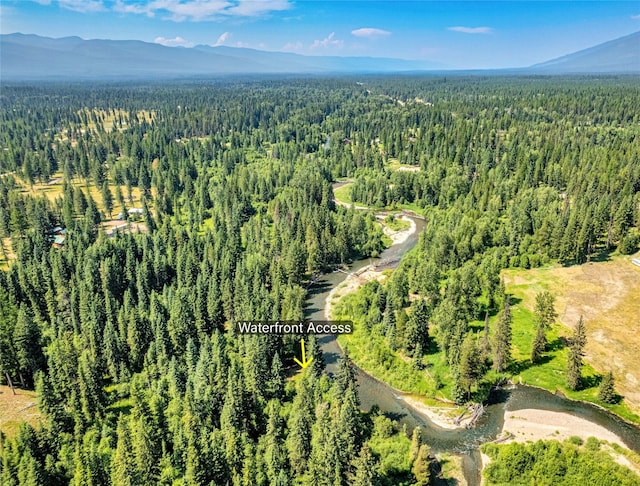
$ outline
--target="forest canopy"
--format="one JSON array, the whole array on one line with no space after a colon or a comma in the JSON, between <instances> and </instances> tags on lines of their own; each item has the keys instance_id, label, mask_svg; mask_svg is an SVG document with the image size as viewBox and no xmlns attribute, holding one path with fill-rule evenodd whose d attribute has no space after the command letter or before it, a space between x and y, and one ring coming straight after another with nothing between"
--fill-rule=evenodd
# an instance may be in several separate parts
<instances>
[{"instance_id":1,"label":"forest canopy","mask_svg":"<svg viewBox=\"0 0 640 486\"><path fill-rule=\"evenodd\" d=\"M434 341L447 354L459 401L469 396L482 355L469 335L468 323L494 311L510 318L498 272L506 266L528 268L551 262L582 263L605 251L636 252L640 238L640 119L636 78L485 78L393 77L194 81L175 84L33 85L4 86L0 95L0 376L4 383L36 390L43 422L36 427L23 423L15 436L0 440L0 484L125 484L428 484L430 456L428 445L419 443L410 452L406 436L392 432L383 415L361 413L352 363L346 357L333 378L323 373L318 342L309 342L315 364L294 377L293 358L300 336L251 336L234 333L234 323L243 320L299 320L304 317L307 292L319 275L357 259L378 256L384 247L382 230L373 213L335 204L332 184L340 178L352 181L351 200L375 208L407 207L425 216L426 225L418 245L386 284L368 287L358 312L370 330L392 347L420 357ZM498 357L501 371L510 357L504 349ZM410 171L393 170L399 163L417 168ZM393 449L396 460L381 457Z\"/></svg>"}]
</instances>

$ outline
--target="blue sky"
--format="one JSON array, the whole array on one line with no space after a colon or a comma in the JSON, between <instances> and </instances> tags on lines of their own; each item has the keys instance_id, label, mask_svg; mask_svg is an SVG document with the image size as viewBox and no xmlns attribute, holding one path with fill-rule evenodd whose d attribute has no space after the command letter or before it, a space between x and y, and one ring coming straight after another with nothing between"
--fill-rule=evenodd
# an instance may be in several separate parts
<instances>
[{"instance_id":1,"label":"blue sky","mask_svg":"<svg viewBox=\"0 0 640 486\"><path fill-rule=\"evenodd\" d=\"M446 1L402 0L393 2L364 0L355 1L289 0L1 0L0 29L2 33L22 32L52 37L79 36L83 38L130 39L189 47L197 44L222 45L319 55L394 57L435 61L454 68L494 68L528 66L640 30L640 1Z\"/></svg>"}]
</instances>

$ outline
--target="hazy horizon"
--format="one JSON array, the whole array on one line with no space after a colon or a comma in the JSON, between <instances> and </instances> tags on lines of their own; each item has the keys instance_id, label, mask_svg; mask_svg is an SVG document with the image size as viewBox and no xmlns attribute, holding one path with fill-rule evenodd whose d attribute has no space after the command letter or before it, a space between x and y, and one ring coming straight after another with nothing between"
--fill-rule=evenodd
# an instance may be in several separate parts
<instances>
[{"instance_id":1,"label":"hazy horizon","mask_svg":"<svg viewBox=\"0 0 640 486\"><path fill-rule=\"evenodd\" d=\"M35 0L27 1L5 0L1 8L0 33L7 34L17 32L55 38L76 36L87 39L137 40L171 46L191 47L198 45L244 47L267 51L296 53L313 56L343 56L382 57L435 62L454 69L497 69L523 67L546 61L636 32L640 29L640 8L632 2L431 2L427 1L373 2L343 2L276 0L253 1L237 0L166 0L162 2L143 0Z\"/></svg>"}]
</instances>

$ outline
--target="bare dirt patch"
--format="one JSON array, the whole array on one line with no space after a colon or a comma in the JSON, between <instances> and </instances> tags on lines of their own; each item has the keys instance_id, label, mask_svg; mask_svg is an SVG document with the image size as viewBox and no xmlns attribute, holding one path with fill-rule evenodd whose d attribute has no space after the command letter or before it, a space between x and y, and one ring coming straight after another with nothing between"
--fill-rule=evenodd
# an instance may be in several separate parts
<instances>
[{"instance_id":1,"label":"bare dirt patch","mask_svg":"<svg viewBox=\"0 0 640 486\"><path fill-rule=\"evenodd\" d=\"M617 390L625 397L625 401L636 411L640 409L640 326L640 268L631 263L631 257L617 256L608 261L569 267L556 267L528 270L506 270L504 274L507 291L523 297L523 305L533 311L536 292L547 289L557 296L556 307L559 322L568 328L573 328L580 316L584 317L587 330L586 361L602 374L611 370L615 376Z\"/></svg>"}]
</instances>

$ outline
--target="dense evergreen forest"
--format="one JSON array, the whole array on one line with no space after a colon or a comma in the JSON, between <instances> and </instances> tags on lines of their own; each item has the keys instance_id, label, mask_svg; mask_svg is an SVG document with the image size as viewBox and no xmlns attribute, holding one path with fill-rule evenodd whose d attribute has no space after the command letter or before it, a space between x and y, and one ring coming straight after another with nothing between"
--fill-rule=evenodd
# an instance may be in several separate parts
<instances>
[{"instance_id":1,"label":"dense evergreen forest","mask_svg":"<svg viewBox=\"0 0 640 486\"><path fill-rule=\"evenodd\" d=\"M42 421L38 426L23 424L14 436L0 435L0 481L3 485L290 484L328 485L429 484L436 468L418 432L411 441L382 414L360 412L353 365L347 356L334 377L326 376L317 340L308 339L314 364L300 374L292 361L301 337L236 335L233 323L246 319L303 319L306 292L319 274L358 258L377 256L384 247L382 231L373 213L335 205L331 182L350 179L352 201L373 207L409 207L427 219L420 243L385 285L369 285L355 313L365 317L367 331L417 359L435 345L446 353L450 368L440 379L453 382L451 398L462 403L489 365L500 373L509 361L509 306L498 274L503 267L535 267L550 262L581 263L612 249L633 254L640 240L640 105L636 78L363 78L354 79L285 79L126 85L56 85L2 86L0 120L0 377L8 385L37 390ZM469 332L468 322L499 311L504 322L502 340L484 348ZM541 298L540 321L550 312ZM394 170L400 163L420 170Z\"/></svg>"}]
</instances>

